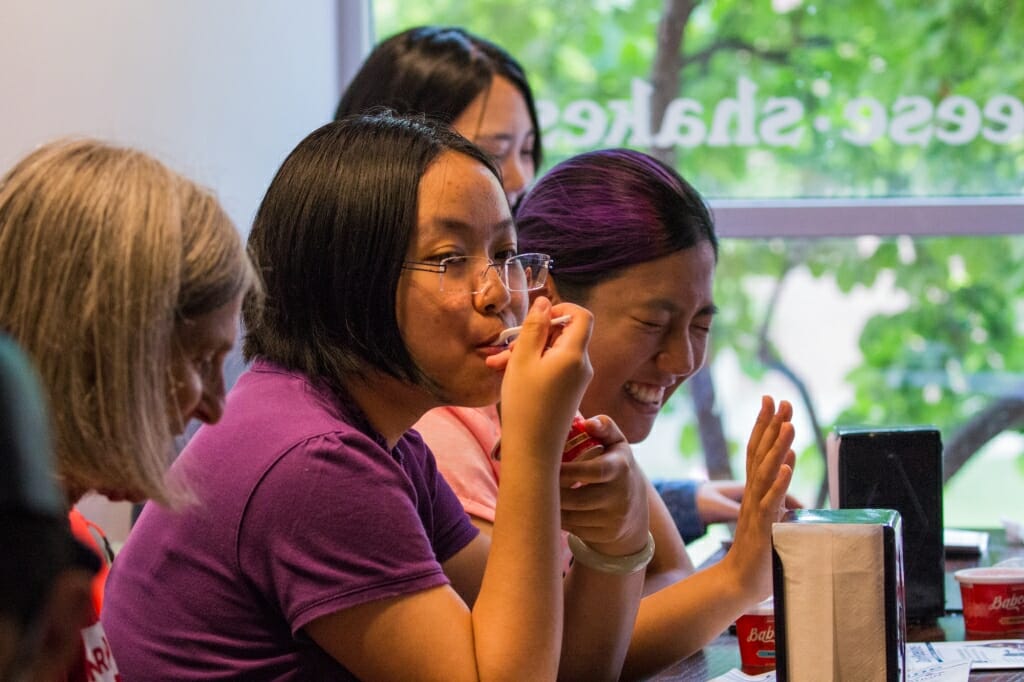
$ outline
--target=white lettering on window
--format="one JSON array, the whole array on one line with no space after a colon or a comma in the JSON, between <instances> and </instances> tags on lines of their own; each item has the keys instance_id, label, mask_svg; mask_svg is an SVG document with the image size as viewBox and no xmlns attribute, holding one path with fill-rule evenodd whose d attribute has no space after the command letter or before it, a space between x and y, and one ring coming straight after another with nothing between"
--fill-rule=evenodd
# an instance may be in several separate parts
<instances>
[{"instance_id":1,"label":"white lettering on window","mask_svg":"<svg viewBox=\"0 0 1024 682\"><path fill-rule=\"evenodd\" d=\"M936 110L936 121L941 122L949 122L951 126L936 125L935 132L936 138L950 145L963 145L968 143L977 136L981 128L981 113L976 103L970 98L954 95L941 100Z\"/></svg>"}]
</instances>

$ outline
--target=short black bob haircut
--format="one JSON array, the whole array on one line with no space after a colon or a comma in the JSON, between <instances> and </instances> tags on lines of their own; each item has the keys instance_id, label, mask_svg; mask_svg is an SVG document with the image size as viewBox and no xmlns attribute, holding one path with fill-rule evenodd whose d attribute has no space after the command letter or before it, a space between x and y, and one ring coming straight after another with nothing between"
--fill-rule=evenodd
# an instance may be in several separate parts
<instances>
[{"instance_id":1,"label":"short black bob haircut","mask_svg":"<svg viewBox=\"0 0 1024 682\"><path fill-rule=\"evenodd\" d=\"M484 152L443 124L418 116L400 116L388 111L379 111L326 124L309 135L289 154L274 177L258 210L247 244L266 285L263 306L247 301L242 313L247 330L243 354L250 360L259 355L344 394L347 381L379 372L418 385L433 387L433 382L418 368L403 342L396 315L397 289L404 259L417 228L419 183L430 165L446 152L461 153L480 163L499 179L498 169Z\"/></svg>"},{"instance_id":2,"label":"short black bob haircut","mask_svg":"<svg viewBox=\"0 0 1024 682\"><path fill-rule=\"evenodd\" d=\"M505 49L460 27L440 26L419 26L396 34L379 43L367 58L341 97L335 115L335 120L382 106L404 114L422 114L451 124L475 98L490 87L495 76L501 76L510 81L524 98L536 134L532 154L535 168L540 169L543 159L540 129L534 98L523 68Z\"/></svg>"}]
</instances>

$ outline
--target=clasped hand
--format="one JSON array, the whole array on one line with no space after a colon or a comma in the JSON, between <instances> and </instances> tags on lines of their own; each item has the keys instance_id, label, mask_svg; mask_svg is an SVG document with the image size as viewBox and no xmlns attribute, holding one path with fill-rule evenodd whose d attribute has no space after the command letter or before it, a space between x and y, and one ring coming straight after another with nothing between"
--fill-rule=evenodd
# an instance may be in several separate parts
<instances>
[{"instance_id":1,"label":"clasped hand","mask_svg":"<svg viewBox=\"0 0 1024 682\"><path fill-rule=\"evenodd\" d=\"M646 545L649 522L646 480L633 456L632 451L618 427L606 415L586 420L586 432L604 445L604 450L587 454L576 460L562 464L560 472L562 528L579 537L595 550L611 556L622 556L638 552Z\"/></svg>"}]
</instances>

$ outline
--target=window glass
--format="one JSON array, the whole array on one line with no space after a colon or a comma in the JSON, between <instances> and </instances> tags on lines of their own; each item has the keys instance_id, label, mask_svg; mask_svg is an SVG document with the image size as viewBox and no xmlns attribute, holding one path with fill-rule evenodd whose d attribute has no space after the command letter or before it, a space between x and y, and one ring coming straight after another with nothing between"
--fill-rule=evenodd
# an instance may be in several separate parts
<instances>
[{"instance_id":1,"label":"window glass","mask_svg":"<svg viewBox=\"0 0 1024 682\"><path fill-rule=\"evenodd\" d=\"M523 62L540 103L546 168L573 153L599 147L630 146L654 152L673 163L712 203L724 235L716 285L718 307L710 374L719 416L700 425L694 389L679 392L638 453L651 476L706 473L700 430L722 428L729 445L732 473L743 473L739 458L762 392L789 398L796 404L799 460L794 490L807 504L816 505L823 471L819 440L836 424L885 426L933 424L940 428L955 472L945 489L948 525L997 526L1001 516L1020 515L1019 495L1024 483L1024 235L1024 148L1024 59L1020 59L1024 4L978 0L924 4L903 0L812 3L800 0L687 2L656 0L532 0L526 4L489 0L440 0L414 5L393 0L374 0L377 38L424 23L460 25L497 41ZM781 214L748 209L738 230L732 222L731 201L847 199L855 211L814 212L798 203ZM903 207L943 198L931 213L909 215L902 235ZM996 219L970 202L1002 204ZM792 238L792 234L854 234L844 238Z\"/></svg>"},{"instance_id":2,"label":"window glass","mask_svg":"<svg viewBox=\"0 0 1024 682\"><path fill-rule=\"evenodd\" d=\"M456 23L496 40L521 59L538 94L545 142L552 161L595 146L673 147L692 182L712 198L878 197L1020 195L1024 184L1024 59L1020 59L1024 8L1018 3L976 0L924 4L908 0L827 2L722 0L700 3L653 0L539 0L526 3L450 0L418 4L376 0L377 29L381 36L418 23ZM664 8L676 8L669 21Z\"/></svg>"}]
</instances>

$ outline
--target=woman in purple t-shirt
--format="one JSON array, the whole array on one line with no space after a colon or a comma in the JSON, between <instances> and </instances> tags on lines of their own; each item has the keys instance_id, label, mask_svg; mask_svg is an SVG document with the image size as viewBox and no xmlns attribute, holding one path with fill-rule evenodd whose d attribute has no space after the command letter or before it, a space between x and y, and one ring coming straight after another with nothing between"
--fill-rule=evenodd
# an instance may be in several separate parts
<instances>
[{"instance_id":1,"label":"woman in purple t-shirt","mask_svg":"<svg viewBox=\"0 0 1024 682\"><path fill-rule=\"evenodd\" d=\"M644 482L620 432L607 420L589 428L607 447L604 456L561 468L561 477L593 485L590 506L573 514L576 565L563 583L559 547L560 454L568 427L591 373L586 351L592 320L584 309L539 298L526 314L528 292L542 286L550 263L542 254L518 254L516 234L498 173L489 158L462 137L424 120L375 113L326 125L304 139L281 166L258 212L249 243L265 281L266 305L245 308L247 357L256 361L231 392L221 426L201 429L173 467L192 484L197 504L180 514L151 505L145 510L112 569L103 620L125 679L479 679L616 678L625 654L642 587L643 569L652 554ZM476 534L412 425L427 409L446 404L485 405L501 398L504 429L502 485L492 538ZM773 480L787 449L774 441L780 424L765 422L764 481ZM495 343L501 330L525 321L513 350ZM564 328L550 325L556 315L572 316Z\"/></svg>"}]
</instances>

